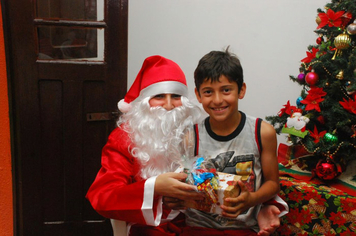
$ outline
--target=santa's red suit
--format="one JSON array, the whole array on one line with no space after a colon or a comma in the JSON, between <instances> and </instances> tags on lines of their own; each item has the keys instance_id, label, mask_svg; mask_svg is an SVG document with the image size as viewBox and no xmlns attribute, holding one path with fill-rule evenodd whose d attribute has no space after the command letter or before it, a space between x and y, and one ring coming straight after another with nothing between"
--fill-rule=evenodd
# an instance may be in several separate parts
<instances>
[{"instance_id":1,"label":"santa's red suit","mask_svg":"<svg viewBox=\"0 0 356 236\"><path fill-rule=\"evenodd\" d=\"M116 219L146 225L156 226L160 224L162 218L173 217L178 215L178 211L171 211L167 209L163 209L162 201L162 197L154 195L154 186L156 177L152 177L145 180L138 175L140 166L138 162L131 154L129 149L131 141L127 133L119 127L114 130L110 135L107 142L102 151L102 166L88 192L86 196L91 203L93 207L98 213L107 218Z\"/></svg>"}]
</instances>

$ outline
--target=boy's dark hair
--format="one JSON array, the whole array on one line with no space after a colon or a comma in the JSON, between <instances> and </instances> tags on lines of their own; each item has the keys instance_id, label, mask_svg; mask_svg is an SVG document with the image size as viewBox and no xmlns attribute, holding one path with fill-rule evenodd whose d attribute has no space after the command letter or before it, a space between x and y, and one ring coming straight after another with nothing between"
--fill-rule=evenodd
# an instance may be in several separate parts
<instances>
[{"instance_id":1,"label":"boy's dark hair","mask_svg":"<svg viewBox=\"0 0 356 236\"><path fill-rule=\"evenodd\" d=\"M212 82L219 81L219 77L223 75L228 78L230 82L233 81L237 83L238 87L238 93L243 85L243 70L240 61L237 56L233 54L228 51L229 47L224 51L212 51L207 54L201 58L199 62L197 67L194 72L195 85L197 90L199 91L200 86L206 79Z\"/></svg>"}]
</instances>

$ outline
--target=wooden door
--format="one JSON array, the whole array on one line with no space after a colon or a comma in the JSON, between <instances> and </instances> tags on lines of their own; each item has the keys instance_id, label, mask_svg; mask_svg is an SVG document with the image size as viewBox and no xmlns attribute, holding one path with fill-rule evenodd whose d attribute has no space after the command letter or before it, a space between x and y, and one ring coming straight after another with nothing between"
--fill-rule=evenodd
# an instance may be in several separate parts
<instances>
[{"instance_id":1,"label":"wooden door","mask_svg":"<svg viewBox=\"0 0 356 236\"><path fill-rule=\"evenodd\" d=\"M127 84L127 22L128 0L16 0L12 1L2 0L2 4L10 99L12 149L15 207L15 235L85 236L112 235L110 223L94 211L84 197L100 166L101 150L105 143L108 135L114 127L117 113L117 102L125 95Z\"/></svg>"}]
</instances>

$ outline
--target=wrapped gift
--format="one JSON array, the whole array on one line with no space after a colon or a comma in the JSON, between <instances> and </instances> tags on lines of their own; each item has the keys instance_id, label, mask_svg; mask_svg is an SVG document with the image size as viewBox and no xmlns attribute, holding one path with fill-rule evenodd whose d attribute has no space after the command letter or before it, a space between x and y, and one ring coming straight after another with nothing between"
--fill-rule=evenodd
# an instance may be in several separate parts
<instances>
[{"instance_id":1,"label":"wrapped gift","mask_svg":"<svg viewBox=\"0 0 356 236\"><path fill-rule=\"evenodd\" d=\"M204 158L198 158L194 163L193 168L185 168L184 172L188 174L187 182L196 185L198 190L205 193L206 197L204 201L186 201L186 206L192 208L207 212L220 214L222 210L219 206L221 205L230 206L228 202L225 202L225 198L232 197L237 197L240 193L240 189L237 181L241 179L241 176L219 172L214 169L210 162L204 160Z\"/></svg>"},{"instance_id":2,"label":"wrapped gift","mask_svg":"<svg viewBox=\"0 0 356 236\"><path fill-rule=\"evenodd\" d=\"M206 192L206 197L204 201L187 201L186 204L187 207L192 208L203 211L212 213L221 214L222 210L219 205L231 206L229 202L225 202L225 198L232 198L236 197L240 194L240 190L239 186L237 182L241 177L241 176L230 174L219 172L217 172L218 184L217 188L213 188L209 181L205 181L201 184L197 185L198 190Z\"/></svg>"}]
</instances>

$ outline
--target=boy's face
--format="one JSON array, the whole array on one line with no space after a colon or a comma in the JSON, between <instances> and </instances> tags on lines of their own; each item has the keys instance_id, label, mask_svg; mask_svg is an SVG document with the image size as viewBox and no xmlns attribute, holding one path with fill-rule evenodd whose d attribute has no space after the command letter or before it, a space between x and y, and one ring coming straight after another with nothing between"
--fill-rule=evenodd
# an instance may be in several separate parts
<instances>
[{"instance_id":1,"label":"boy's face","mask_svg":"<svg viewBox=\"0 0 356 236\"><path fill-rule=\"evenodd\" d=\"M230 122L234 123L234 120L239 113L238 110L238 99L242 99L244 96L246 91L246 87L245 82L240 89L240 93L237 83L233 81L230 82L228 78L222 75L217 82L211 82L211 80L207 79L200 85L199 91L195 88L195 92L197 99L202 105L204 109L210 116L210 120L213 122Z\"/></svg>"},{"instance_id":2,"label":"boy's face","mask_svg":"<svg viewBox=\"0 0 356 236\"><path fill-rule=\"evenodd\" d=\"M182 106L181 95L173 94L158 94L150 99L149 102L150 107L158 107L158 106L162 107L168 111L173 109L176 107Z\"/></svg>"}]
</instances>

